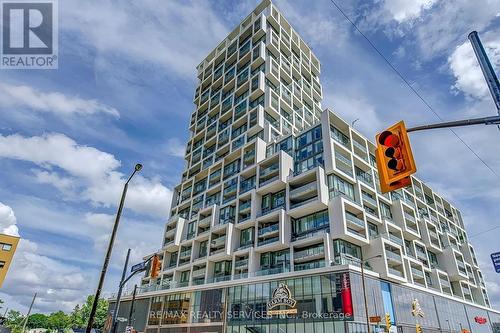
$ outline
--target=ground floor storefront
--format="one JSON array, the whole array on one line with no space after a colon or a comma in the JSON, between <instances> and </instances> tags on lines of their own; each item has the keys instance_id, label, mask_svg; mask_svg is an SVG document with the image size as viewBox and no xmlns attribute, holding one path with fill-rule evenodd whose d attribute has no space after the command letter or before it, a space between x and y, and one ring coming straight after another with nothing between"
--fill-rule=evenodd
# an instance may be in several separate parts
<instances>
[{"instance_id":1,"label":"ground floor storefront","mask_svg":"<svg viewBox=\"0 0 500 333\"><path fill-rule=\"evenodd\" d=\"M360 274L353 271L343 271L272 279L268 276L259 281L244 283L232 281L210 288L209 284L198 289L180 291L168 290L140 295L135 303L131 323L138 332L153 333L342 333L367 333L365 302ZM390 333L414 333L417 323L422 328L422 332L443 332L500 333L500 313L422 290L369 277L366 280L366 301L369 317L380 317L380 322L371 324L371 332L382 332L387 329L386 323L390 321ZM121 320L117 332L125 332L126 321L122 319L128 316L130 308L130 299L126 297L120 306L118 316Z\"/></svg>"}]
</instances>

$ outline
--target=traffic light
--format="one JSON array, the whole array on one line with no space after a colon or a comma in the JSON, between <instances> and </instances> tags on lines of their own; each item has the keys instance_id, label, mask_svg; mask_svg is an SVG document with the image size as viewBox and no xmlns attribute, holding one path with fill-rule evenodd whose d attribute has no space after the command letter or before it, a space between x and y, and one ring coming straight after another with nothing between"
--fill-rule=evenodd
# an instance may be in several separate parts
<instances>
[{"instance_id":1,"label":"traffic light","mask_svg":"<svg viewBox=\"0 0 500 333\"><path fill-rule=\"evenodd\" d=\"M391 317L389 313L386 313L385 316L385 320L387 332L389 332L392 325L391 323L392 321L391 322Z\"/></svg>"},{"instance_id":2,"label":"traffic light","mask_svg":"<svg viewBox=\"0 0 500 333\"><path fill-rule=\"evenodd\" d=\"M376 136L377 150L377 167L379 175L381 190L383 194L406 186L411 185L410 175L416 172L416 166L411 149L410 143L404 122L399 122Z\"/></svg>"},{"instance_id":3,"label":"traffic light","mask_svg":"<svg viewBox=\"0 0 500 333\"><path fill-rule=\"evenodd\" d=\"M416 333L422 333L422 329L420 324L416 324Z\"/></svg>"},{"instance_id":4,"label":"traffic light","mask_svg":"<svg viewBox=\"0 0 500 333\"><path fill-rule=\"evenodd\" d=\"M152 279L157 278L161 271L161 262L158 256L156 255L154 255L152 259L151 269L151 273L150 275Z\"/></svg>"}]
</instances>

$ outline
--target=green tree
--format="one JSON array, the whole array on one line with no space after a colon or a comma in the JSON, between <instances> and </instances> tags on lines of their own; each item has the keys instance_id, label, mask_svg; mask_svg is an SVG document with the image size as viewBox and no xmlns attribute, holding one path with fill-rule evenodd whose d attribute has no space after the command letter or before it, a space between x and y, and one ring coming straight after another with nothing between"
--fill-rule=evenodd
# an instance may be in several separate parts
<instances>
[{"instance_id":1,"label":"green tree","mask_svg":"<svg viewBox=\"0 0 500 333\"><path fill-rule=\"evenodd\" d=\"M48 317L44 314L37 313L30 315L28 319L27 326L29 328L48 328Z\"/></svg>"},{"instance_id":2,"label":"green tree","mask_svg":"<svg viewBox=\"0 0 500 333\"><path fill-rule=\"evenodd\" d=\"M61 330L70 327L71 323L70 321L70 317L67 315L62 311L58 311L58 312L51 313L48 317L48 327L46 328L49 328L53 330Z\"/></svg>"},{"instance_id":3,"label":"green tree","mask_svg":"<svg viewBox=\"0 0 500 333\"><path fill-rule=\"evenodd\" d=\"M94 328L103 329L108 313L108 301L104 299L99 299L93 325ZM88 295L86 302L81 308L83 321L85 326L88 322L92 305L94 299L94 295Z\"/></svg>"},{"instance_id":4,"label":"green tree","mask_svg":"<svg viewBox=\"0 0 500 333\"><path fill-rule=\"evenodd\" d=\"M9 328L10 328L12 333L20 333L22 329L23 321L25 317L18 311L12 310L10 310L7 314L6 318L6 322L5 326Z\"/></svg>"},{"instance_id":5,"label":"green tree","mask_svg":"<svg viewBox=\"0 0 500 333\"><path fill-rule=\"evenodd\" d=\"M70 319L71 327L76 328L84 327L86 323L85 322L83 316L82 309L81 309L79 304L77 304L74 308L70 315Z\"/></svg>"}]
</instances>

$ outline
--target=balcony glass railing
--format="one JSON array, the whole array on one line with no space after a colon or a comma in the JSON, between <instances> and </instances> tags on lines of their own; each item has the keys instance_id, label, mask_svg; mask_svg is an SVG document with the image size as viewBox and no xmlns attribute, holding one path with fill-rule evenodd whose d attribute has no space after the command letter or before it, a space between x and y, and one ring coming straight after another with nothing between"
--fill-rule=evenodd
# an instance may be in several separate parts
<instances>
[{"instance_id":1,"label":"balcony glass railing","mask_svg":"<svg viewBox=\"0 0 500 333\"><path fill-rule=\"evenodd\" d=\"M346 219L346 220L351 222L359 226L364 228L365 226L365 222L352 213L348 211L345 211Z\"/></svg>"},{"instance_id":2,"label":"balcony glass railing","mask_svg":"<svg viewBox=\"0 0 500 333\"><path fill-rule=\"evenodd\" d=\"M303 259L309 257L318 256L316 255L324 254L324 246L319 246L321 247L310 248L305 250L299 251L294 253L294 259Z\"/></svg>"},{"instance_id":3,"label":"balcony glass railing","mask_svg":"<svg viewBox=\"0 0 500 333\"><path fill-rule=\"evenodd\" d=\"M259 246L265 245L276 242L280 239L279 238L278 236L276 237L271 238L264 240L259 240L258 245Z\"/></svg>"},{"instance_id":4,"label":"balcony glass railing","mask_svg":"<svg viewBox=\"0 0 500 333\"><path fill-rule=\"evenodd\" d=\"M392 259L401 262L402 260L401 255L397 253L393 252L389 250L386 250L386 256L388 259Z\"/></svg>"},{"instance_id":5,"label":"balcony glass railing","mask_svg":"<svg viewBox=\"0 0 500 333\"><path fill-rule=\"evenodd\" d=\"M255 276L261 276L274 274L278 274L288 272L290 271L290 268L287 266L283 267L279 267L265 268L255 272Z\"/></svg>"},{"instance_id":6,"label":"balcony glass railing","mask_svg":"<svg viewBox=\"0 0 500 333\"><path fill-rule=\"evenodd\" d=\"M403 272L400 271L396 269L389 267L388 270L389 273L396 276L402 277L404 276Z\"/></svg>"},{"instance_id":7,"label":"balcony glass railing","mask_svg":"<svg viewBox=\"0 0 500 333\"><path fill-rule=\"evenodd\" d=\"M277 223L272 225L271 225L261 229L259 229L258 234L260 236L264 236L267 234L269 234L279 230L279 223Z\"/></svg>"},{"instance_id":8,"label":"balcony glass railing","mask_svg":"<svg viewBox=\"0 0 500 333\"><path fill-rule=\"evenodd\" d=\"M323 267L325 267L325 261L323 260L319 261L311 262L308 263L296 264L294 266L295 271L307 270L311 269L315 269Z\"/></svg>"},{"instance_id":9,"label":"balcony glass railing","mask_svg":"<svg viewBox=\"0 0 500 333\"><path fill-rule=\"evenodd\" d=\"M241 259L236 261L235 262L235 268L240 268L249 266L248 265L248 259Z\"/></svg>"}]
</instances>

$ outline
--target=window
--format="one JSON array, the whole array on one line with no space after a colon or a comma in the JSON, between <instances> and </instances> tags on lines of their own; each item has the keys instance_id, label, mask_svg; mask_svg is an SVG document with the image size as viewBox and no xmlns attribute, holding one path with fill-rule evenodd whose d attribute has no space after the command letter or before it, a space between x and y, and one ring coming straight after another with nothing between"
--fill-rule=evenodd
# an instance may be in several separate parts
<instances>
[{"instance_id":1,"label":"window","mask_svg":"<svg viewBox=\"0 0 500 333\"><path fill-rule=\"evenodd\" d=\"M224 167L224 179L225 179L239 172L240 168L240 161L239 159L230 163Z\"/></svg>"},{"instance_id":2,"label":"window","mask_svg":"<svg viewBox=\"0 0 500 333\"><path fill-rule=\"evenodd\" d=\"M190 222L187 227L187 234L186 239L190 239L194 237L196 233L195 229L196 225L196 222Z\"/></svg>"},{"instance_id":3,"label":"window","mask_svg":"<svg viewBox=\"0 0 500 333\"><path fill-rule=\"evenodd\" d=\"M233 206L227 206L220 209L219 222L220 224L233 223L234 223L235 209L235 207Z\"/></svg>"},{"instance_id":4,"label":"window","mask_svg":"<svg viewBox=\"0 0 500 333\"><path fill-rule=\"evenodd\" d=\"M248 228L241 231L240 236L240 246L243 246L248 245L253 243L254 233L254 228L252 227L250 228Z\"/></svg>"},{"instance_id":5,"label":"window","mask_svg":"<svg viewBox=\"0 0 500 333\"><path fill-rule=\"evenodd\" d=\"M189 279L190 271L183 271L182 273L181 271L180 282L181 283L188 283L189 281Z\"/></svg>"},{"instance_id":6,"label":"window","mask_svg":"<svg viewBox=\"0 0 500 333\"><path fill-rule=\"evenodd\" d=\"M265 195L262 199L262 204L261 208L263 213L285 206L285 197L286 193L285 190L279 192Z\"/></svg>"},{"instance_id":7,"label":"window","mask_svg":"<svg viewBox=\"0 0 500 333\"><path fill-rule=\"evenodd\" d=\"M340 194L345 196L349 198L354 201L356 201L353 184L350 183L337 175L333 174L328 176L328 180L330 199Z\"/></svg>"},{"instance_id":8,"label":"window","mask_svg":"<svg viewBox=\"0 0 500 333\"><path fill-rule=\"evenodd\" d=\"M289 267L290 261L290 257L289 250L282 250L282 251L262 253L260 260L261 268L262 270L269 269L279 268L284 270Z\"/></svg>"},{"instance_id":9,"label":"window","mask_svg":"<svg viewBox=\"0 0 500 333\"><path fill-rule=\"evenodd\" d=\"M205 178L199 181L194 184L194 192L193 190L194 195L195 195L202 192L206 189L207 179L208 178Z\"/></svg>"},{"instance_id":10,"label":"window","mask_svg":"<svg viewBox=\"0 0 500 333\"><path fill-rule=\"evenodd\" d=\"M368 222L369 232L370 239L373 238L374 238L379 234L378 230L378 226L372 223Z\"/></svg>"},{"instance_id":11,"label":"window","mask_svg":"<svg viewBox=\"0 0 500 333\"><path fill-rule=\"evenodd\" d=\"M346 256L361 259L361 247L341 239L338 239L333 241L334 248L334 252L335 262L340 263L342 263L342 258Z\"/></svg>"},{"instance_id":12,"label":"window","mask_svg":"<svg viewBox=\"0 0 500 333\"><path fill-rule=\"evenodd\" d=\"M329 220L328 209L323 211L318 212L296 219L292 219L292 239L294 240L309 233L324 229L329 228Z\"/></svg>"},{"instance_id":13,"label":"window","mask_svg":"<svg viewBox=\"0 0 500 333\"><path fill-rule=\"evenodd\" d=\"M382 217L388 219L388 220L392 220L393 219L392 210L391 212L391 207L387 204L381 201L380 200L380 205Z\"/></svg>"},{"instance_id":14,"label":"window","mask_svg":"<svg viewBox=\"0 0 500 333\"><path fill-rule=\"evenodd\" d=\"M10 251L12 247L12 245L11 244L1 243L0 242L0 246L3 251Z\"/></svg>"},{"instance_id":15,"label":"window","mask_svg":"<svg viewBox=\"0 0 500 333\"><path fill-rule=\"evenodd\" d=\"M207 250L208 240L206 240L200 243L199 252L199 257L201 258L206 256L207 254Z\"/></svg>"}]
</instances>

